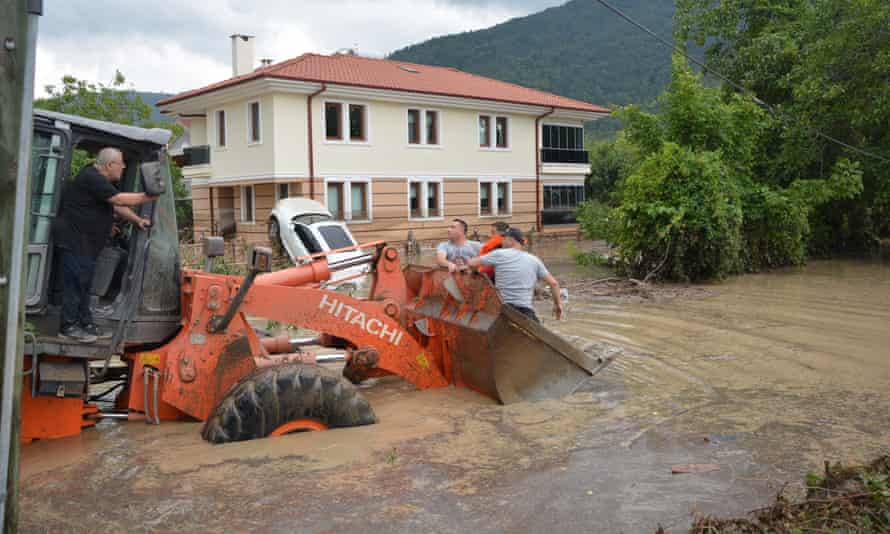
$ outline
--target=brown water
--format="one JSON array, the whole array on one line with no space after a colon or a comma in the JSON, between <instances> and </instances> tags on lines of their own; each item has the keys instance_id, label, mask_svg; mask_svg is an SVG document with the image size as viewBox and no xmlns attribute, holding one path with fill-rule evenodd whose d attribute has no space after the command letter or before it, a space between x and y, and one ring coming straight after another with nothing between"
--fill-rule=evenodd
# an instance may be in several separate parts
<instances>
[{"instance_id":1,"label":"brown water","mask_svg":"<svg viewBox=\"0 0 890 534\"><path fill-rule=\"evenodd\" d=\"M762 505L786 482L797 482L805 471L819 469L823 460L860 461L890 449L890 263L857 261L816 261L802 269L739 277L692 291L666 292L679 298L611 299L571 294L566 321L549 320L547 302L538 303L539 314L557 331L622 352L615 362L581 391L566 399L502 407L466 390L415 391L401 380L387 380L364 391L380 419L379 425L220 446L203 443L197 424L106 424L77 438L29 445L22 453L23 531L199 531L330 532L347 528L386 532L619 532L652 532L658 523L682 532L692 512L737 513ZM548 244L536 250L560 278L601 277L604 271L577 269L565 255L564 245ZM717 463L721 471L704 475L671 476L672 464Z\"/></svg>"}]
</instances>

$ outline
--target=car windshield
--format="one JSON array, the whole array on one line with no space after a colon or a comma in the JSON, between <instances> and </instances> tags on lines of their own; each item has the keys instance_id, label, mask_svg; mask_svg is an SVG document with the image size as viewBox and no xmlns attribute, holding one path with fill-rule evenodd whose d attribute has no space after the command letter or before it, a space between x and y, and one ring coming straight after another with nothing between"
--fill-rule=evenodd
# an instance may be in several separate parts
<instances>
[{"instance_id":1,"label":"car windshield","mask_svg":"<svg viewBox=\"0 0 890 534\"><path fill-rule=\"evenodd\" d=\"M318 229L321 235L327 243L330 250L334 250L353 246L355 243L342 227L337 225L326 225L318 227Z\"/></svg>"},{"instance_id":2,"label":"car windshield","mask_svg":"<svg viewBox=\"0 0 890 534\"><path fill-rule=\"evenodd\" d=\"M296 216L292 218L292 222L299 224L309 225L321 222L326 222L332 220L331 216L327 214L302 214Z\"/></svg>"}]
</instances>

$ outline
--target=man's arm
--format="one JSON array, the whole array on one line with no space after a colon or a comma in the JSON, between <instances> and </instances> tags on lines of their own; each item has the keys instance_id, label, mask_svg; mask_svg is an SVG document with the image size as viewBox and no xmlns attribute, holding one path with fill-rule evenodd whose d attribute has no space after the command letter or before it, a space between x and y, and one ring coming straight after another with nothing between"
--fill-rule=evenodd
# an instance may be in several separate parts
<instances>
[{"instance_id":1,"label":"man's arm","mask_svg":"<svg viewBox=\"0 0 890 534\"><path fill-rule=\"evenodd\" d=\"M122 218L135 224L141 229L144 229L151 225L150 220L142 218L131 209L125 206L114 205L113 207L115 214Z\"/></svg>"},{"instance_id":2,"label":"man's arm","mask_svg":"<svg viewBox=\"0 0 890 534\"><path fill-rule=\"evenodd\" d=\"M444 267L448 268L451 263L447 260L447 256L446 252L441 250L437 250L436 257L436 264L441 267Z\"/></svg>"},{"instance_id":3,"label":"man's arm","mask_svg":"<svg viewBox=\"0 0 890 534\"><path fill-rule=\"evenodd\" d=\"M559 283L549 272L547 275L542 278L545 283L547 283L551 290L554 306L553 310L555 319L559 320L563 312Z\"/></svg>"},{"instance_id":4,"label":"man's arm","mask_svg":"<svg viewBox=\"0 0 890 534\"><path fill-rule=\"evenodd\" d=\"M158 199L158 197L150 196L144 193L130 193L122 192L107 198L107 202L108 202L115 206L135 206Z\"/></svg>"}]
</instances>

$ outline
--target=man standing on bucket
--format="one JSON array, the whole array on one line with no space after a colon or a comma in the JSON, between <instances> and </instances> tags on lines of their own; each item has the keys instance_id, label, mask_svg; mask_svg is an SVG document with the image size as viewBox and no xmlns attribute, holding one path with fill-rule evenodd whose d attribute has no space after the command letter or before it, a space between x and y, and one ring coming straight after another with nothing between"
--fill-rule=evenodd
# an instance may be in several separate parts
<instances>
[{"instance_id":1,"label":"man standing on bucket","mask_svg":"<svg viewBox=\"0 0 890 534\"><path fill-rule=\"evenodd\" d=\"M556 279L552 276L539 258L522 250L525 238L519 228L511 227L504 234L501 248L493 250L484 256L473 258L468 262L470 267L489 266L495 267L496 271L495 284L504 303L535 321L540 322L533 308L533 295L536 282L543 279L550 287L554 305L553 310L555 319L560 320L563 310L559 285Z\"/></svg>"},{"instance_id":2,"label":"man standing on bucket","mask_svg":"<svg viewBox=\"0 0 890 534\"><path fill-rule=\"evenodd\" d=\"M436 263L441 267L448 268L452 273L466 266L469 260L479 255L482 245L477 241L467 239L468 224L461 219L454 219L448 229L448 240L439 244L437 248Z\"/></svg>"}]
</instances>

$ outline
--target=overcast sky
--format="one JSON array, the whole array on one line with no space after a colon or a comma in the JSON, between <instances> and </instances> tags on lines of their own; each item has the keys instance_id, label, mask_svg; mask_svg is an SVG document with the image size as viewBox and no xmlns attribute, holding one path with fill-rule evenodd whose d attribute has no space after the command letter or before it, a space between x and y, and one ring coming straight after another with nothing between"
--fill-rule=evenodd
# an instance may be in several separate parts
<instances>
[{"instance_id":1,"label":"overcast sky","mask_svg":"<svg viewBox=\"0 0 890 534\"><path fill-rule=\"evenodd\" d=\"M70 74L82 79L107 83L118 68L134 88L147 91L178 92L218 81L231 75L231 50L228 36L234 33L256 35L256 59L267 57L280 61L308 52L330 53L344 47L357 47L360 53L379 56L435 36L488 27L511 18L528 14L561 3L566 0L206 0L191 2L180 0L46 0L38 40L36 86L38 95L43 94L43 87L58 82L63 75Z\"/></svg>"}]
</instances>

